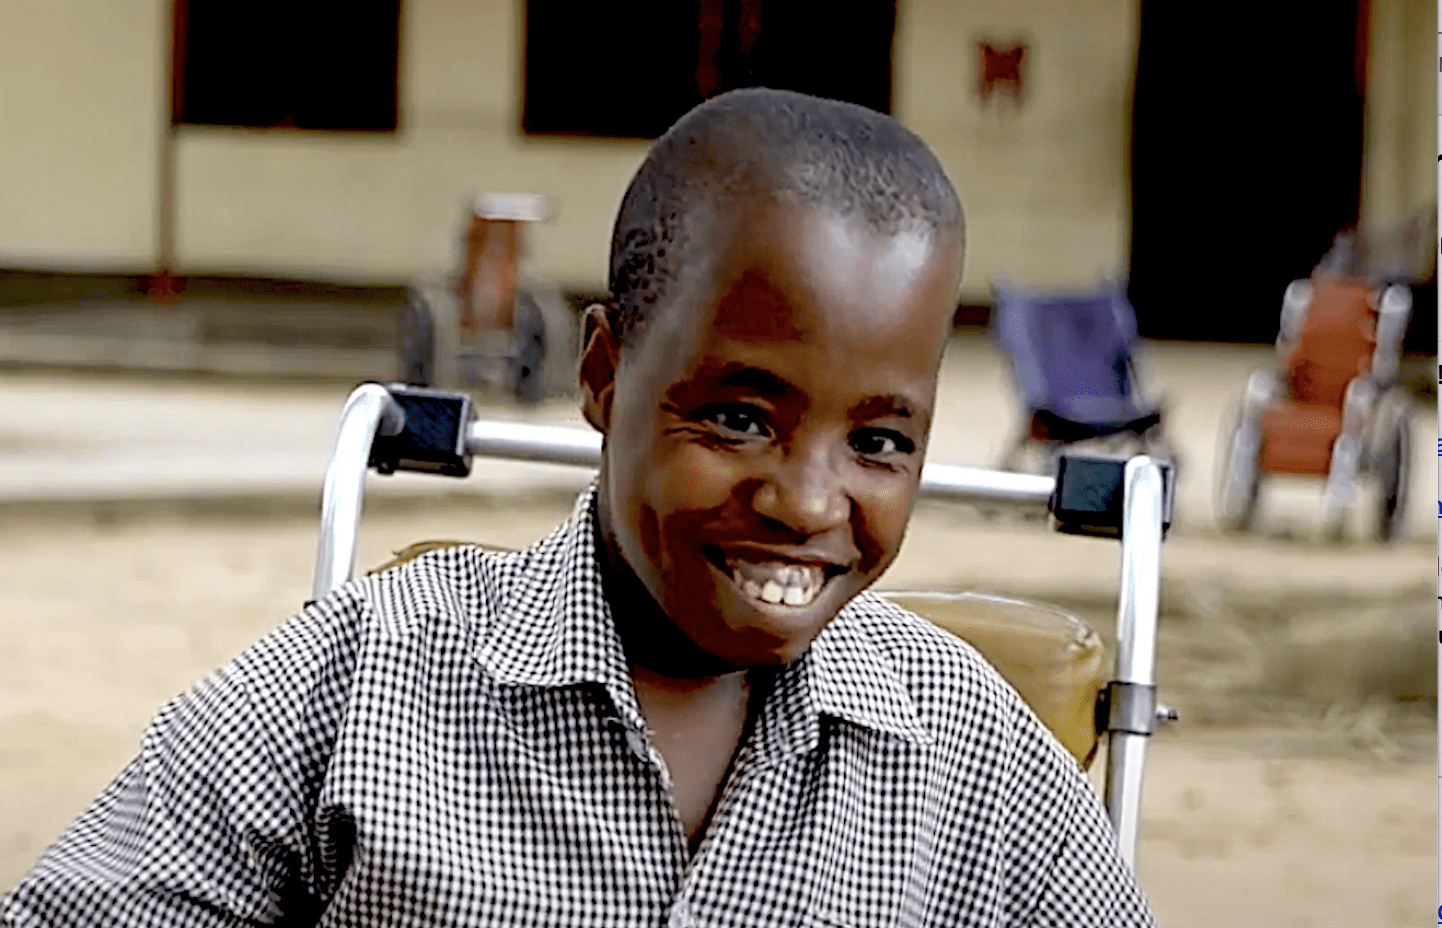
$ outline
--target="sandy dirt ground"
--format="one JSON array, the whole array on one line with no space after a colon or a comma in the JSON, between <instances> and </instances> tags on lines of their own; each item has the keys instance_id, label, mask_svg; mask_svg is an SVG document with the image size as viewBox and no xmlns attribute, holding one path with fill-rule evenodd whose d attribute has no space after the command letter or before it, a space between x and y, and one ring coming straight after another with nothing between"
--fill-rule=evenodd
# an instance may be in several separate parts
<instances>
[{"instance_id":1,"label":"sandy dirt ground","mask_svg":"<svg viewBox=\"0 0 1442 928\"><path fill-rule=\"evenodd\" d=\"M1158 672L1165 699L1181 708L1184 720L1155 737L1149 757L1139 871L1163 926L1396 926L1426 924L1434 905L1437 821L1432 782L1436 754L1431 597L1432 550L1421 544L1392 549L1230 541L1206 536L1176 536L1168 545ZM9 887L135 752L144 727L158 705L272 628L306 599L317 537L310 520L211 521L172 519L62 521L0 533L0 629L7 645L0 652L0 884ZM957 507L927 506L918 511L906 548L884 584L893 588L978 588L1064 603L1107 632L1114 608L1118 548L1108 542L1051 535L1038 525L980 518ZM359 564L378 565L394 550L422 538L467 538L502 546L525 545L564 516L567 507L555 499L484 512L471 503L403 513L377 510L365 522Z\"/></svg>"}]
</instances>

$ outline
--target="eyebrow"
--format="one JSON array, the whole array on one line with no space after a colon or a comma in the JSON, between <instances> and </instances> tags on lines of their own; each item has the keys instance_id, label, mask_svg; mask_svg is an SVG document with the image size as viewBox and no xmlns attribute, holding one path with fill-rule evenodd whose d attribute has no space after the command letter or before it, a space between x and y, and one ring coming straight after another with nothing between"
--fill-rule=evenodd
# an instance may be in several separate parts
<instances>
[{"instance_id":1,"label":"eyebrow","mask_svg":"<svg viewBox=\"0 0 1442 928\"><path fill-rule=\"evenodd\" d=\"M854 420L862 420L892 416L904 418L920 418L913 403L900 394L886 394L868 398L852 407L849 413Z\"/></svg>"},{"instance_id":2,"label":"eyebrow","mask_svg":"<svg viewBox=\"0 0 1442 928\"><path fill-rule=\"evenodd\" d=\"M703 377L714 380L720 386L747 389L768 397L780 397L797 391L794 385L770 371L736 362L704 362L690 380L694 381Z\"/></svg>"}]
</instances>

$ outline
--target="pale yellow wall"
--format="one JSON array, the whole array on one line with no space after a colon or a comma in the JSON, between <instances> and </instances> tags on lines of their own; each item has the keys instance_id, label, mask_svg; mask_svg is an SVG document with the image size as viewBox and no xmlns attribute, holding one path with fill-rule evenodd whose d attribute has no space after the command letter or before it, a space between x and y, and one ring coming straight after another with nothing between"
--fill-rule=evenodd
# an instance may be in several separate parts
<instances>
[{"instance_id":1,"label":"pale yellow wall","mask_svg":"<svg viewBox=\"0 0 1442 928\"><path fill-rule=\"evenodd\" d=\"M395 281L453 264L464 201L480 189L533 189L553 196L561 212L531 237L536 270L575 288L602 284L609 223L625 182L644 152L642 142L524 139L518 132L520 34L516 0L405 0L401 132L381 137L185 128L179 134L177 239L182 270L320 276L359 281ZM978 298L996 276L1041 283L1081 281L1126 265L1128 97L1135 53L1137 0L901 0L896 52L896 114L934 146L962 193L970 222L966 294ZM0 265L133 270L150 267L156 254L157 156L165 90L163 43L166 0L0 0ZM1436 196L1433 61L1436 0L1373 0L1363 202L1363 220L1391 220ZM1027 99L1017 112L983 107L973 94L976 38L1024 36L1032 43L1026 63Z\"/></svg>"},{"instance_id":2,"label":"pale yellow wall","mask_svg":"<svg viewBox=\"0 0 1442 928\"><path fill-rule=\"evenodd\" d=\"M85 269L132 269L149 265L155 250L157 168L164 83L162 68L163 0L0 0L0 265Z\"/></svg>"},{"instance_id":3,"label":"pale yellow wall","mask_svg":"<svg viewBox=\"0 0 1442 928\"><path fill-rule=\"evenodd\" d=\"M1438 191L1435 161L1438 150L1437 123L1433 120L1438 107L1437 50L1434 28L1438 21L1437 0L1371 0L1362 205L1363 222L1389 224L1435 202ZM1436 258L1430 239L1422 250Z\"/></svg>"},{"instance_id":4,"label":"pale yellow wall","mask_svg":"<svg viewBox=\"0 0 1442 928\"><path fill-rule=\"evenodd\" d=\"M1135 0L909 0L903 3L896 50L896 114L934 147L960 191L968 218L968 252L964 288L969 294L984 294L990 280L998 276L1039 284L1085 283L1104 273L1126 273L1129 217L1127 160L1131 82L1135 64L1137 9ZM1027 98L1014 113L982 104L973 90L978 67L975 40L985 37L1004 44L1014 36L1030 36L1030 49L1023 64Z\"/></svg>"},{"instance_id":5,"label":"pale yellow wall","mask_svg":"<svg viewBox=\"0 0 1442 928\"><path fill-rule=\"evenodd\" d=\"M179 180L181 253L185 266L304 275L321 273L351 279L398 279L426 269L443 269L455 262L464 208L471 195L482 190L533 190L554 197L560 214L530 236L536 269L571 285L593 287L604 281L608 225L626 181L644 154L643 142L524 139L519 132L520 29L513 0L406 0L403 30L400 132L390 138L189 128L182 131ZM576 80L585 81L585 65L578 62Z\"/></svg>"},{"instance_id":6,"label":"pale yellow wall","mask_svg":"<svg viewBox=\"0 0 1442 928\"><path fill-rule=\"evenodd\" d=\"M178 152L178 250L182 270L332 277L358 281L392 281L453 264L464 202L479 189L535 190L553 196L561 213L532 236L535 269L572 287L603 285L609 223L626 181L645 151L641 142L526 139L519 135L520 34L516 0L406 0L402 57L402 130L391 138L197 128L181 129ZM997 274L1040 284L1089 280L1100 272L1124 270L1126 258L1126 135L1129 87L1134 59L1136 0L902 0L896 50L896 114L934 146L962 193L970 224L966 291L978 298ZM20 208L0 209L0 263L134 264L154 257L155 142L163 99L160 0L0 0L0 65L6 99L23 101L20 155L0 147L7 197L18 197ZM1026 62L1027 98L1019 112L984 110L973 93L977 37L1008 38L1022 33L1033 43ZM86 226L62 220L83 205L95 214ZM67 73L69 82L34 83L46 71ZM588 64L577 62L576 80L583 82Z\"/></svg>"}]
</instances>

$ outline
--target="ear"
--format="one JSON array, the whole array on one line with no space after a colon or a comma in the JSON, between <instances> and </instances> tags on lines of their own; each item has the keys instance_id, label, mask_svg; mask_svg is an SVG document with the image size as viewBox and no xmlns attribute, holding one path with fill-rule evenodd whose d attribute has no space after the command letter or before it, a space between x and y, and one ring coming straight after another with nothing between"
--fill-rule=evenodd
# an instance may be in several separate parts
<instances>
[{"instance_id":1,"label":"ear","mask_svg":"<svg viewBox=\"0 0 1442 928\"><path fill-rule=\"evenodd\" d=\"M606 310L601 304L591 304L584 313L582 339L583 347L579 370L582 412L589 423L604 435L608 432L616 375L619 363L619 343Z\"/></svg>"}]
</instances>

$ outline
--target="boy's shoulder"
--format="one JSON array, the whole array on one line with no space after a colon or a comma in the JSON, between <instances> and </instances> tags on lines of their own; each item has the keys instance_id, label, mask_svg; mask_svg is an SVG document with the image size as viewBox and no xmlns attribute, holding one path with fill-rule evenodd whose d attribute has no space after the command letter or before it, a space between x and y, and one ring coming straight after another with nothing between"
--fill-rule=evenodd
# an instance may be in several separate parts
<instances>
[{"instance_id":1,"label":"boy's shoulder","mask_svg":"<svg viewBox=\"0 0 1442 928\"><path fill-rule=\"evenodd\" d=\"M1019 697L975 647L965 640L879 594L867 590L855 598L834 620L835 629L828 629L830 639L861 653L871 654L899 679L923 717L936 713L948 715L963 705L970 713L980 709L1010 717L1020 704Z\"/></svg>"},{"instance_id":2,"label":"boy's shoulder","mask_svg":"<svg viewBox=\"0 0 1442 928\"><path fill-rule=\"evenodd\" d=\"M915 722L932 738L933 750L953 763L984 757L1001 762L987 764L991 776L1023 778L1050 791L1079 783L1080 767L1029 703L976 647L958 635L877 594L865 591L849 604L816 642L831 652L825 662L834 666L848 661L855 670L845 676L845 685L866 690L853 698L862 703L878 699L881 692L904 693L898 712L914 712Z\"/></svg>"},{"instance_id":3,"label":"boy's shoulder","mask_svg":"<svg viewBox=\"0 0 1442 928\"><path fill-rule=\"evenodd\" d=\"M498 550L470 541L423 542L407 548L386 565L343 587L365 601L382 633L401 633L419 623L439 621L459 623L481 632L496 614L512 607L554 597L566 589L578 558L585 558L579 546L585 535L574 520L568 520L528 547L520 550Z\"/></svg>"},{"instance_id":4,"label":"boy's shoulder","mask_svg":"<svg viewBox=\"0 0 1442 928\"><path fill-rule=\"evenodd\" d=\"M484 621L504 600L507 588L518 573L525 573L532 552L493 551L478 543L455 542L429 545L426 549L359 579L353 585L356 594L364 599L374 614L373 619L389 630L398 632L419 621L442 619L447 620Z\"/></svg>"},{"instance_id":5,"label":"boy's shoulder","mask_svg":"<svg viewBox=\"0 0 1442 928\"><path fill-rule=\"evenodd\" d=\"M944 668L952 672L964 672L987 667L986 662L970 644L912 611L895 603L884 593L865 591L854 598L837 617L837 622L844 622L852 631L863 635L897 663L899 669L919 662Z\"/></svg>"}]
</instances>

